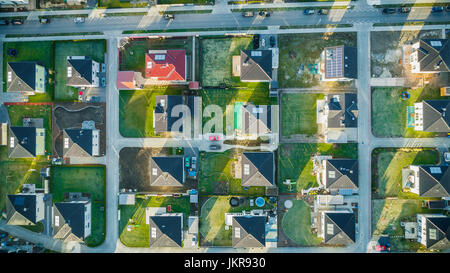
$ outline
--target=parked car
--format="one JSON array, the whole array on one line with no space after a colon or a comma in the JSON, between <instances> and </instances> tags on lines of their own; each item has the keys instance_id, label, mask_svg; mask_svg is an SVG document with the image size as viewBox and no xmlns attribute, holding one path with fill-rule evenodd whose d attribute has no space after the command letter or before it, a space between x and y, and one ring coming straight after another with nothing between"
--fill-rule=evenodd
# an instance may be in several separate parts
<instances>
[{"instance_id":1,"label":"parked car","mask_svg":"<svg viewBox=\"0 0 450 273\"><path fill-rule=\"evenodd\" d=\"M266 17L270 17L270 12L264 11L260 11L258 14L259 16Z\"/></svg>"},{"instance_id":2,"label":"parked car","mask_svg":"<svg viewBox=\"0 0 450 273\"><path fill-rule=\"evenodd\" d=\"M446 6L446 11L449 12L450 12L450 6Z\"/></svg>"},{"instance_id":3,"label":"parked car","mask_svg":"<svg viewBox=\"0 0 450 273\"><path fill-rule=\"evenodd\" d=\"M9 21L7 20L0 20L0 25L9 25Z\"/></svg>"},{"instance_id":4,"label":"parked car","mask_svg":"<svg viewBox=\"0 0 450 273\"><path fill-rule=\"evenodd\" d=\"M275 37L274 36L270 36L269 43L270 41L270 47L275 47L276 45Z\"/></svg>"},{"instance_id":5,"label":"parked car","mask_svg":"<svg viewBox=\"0 0 450 273\"><path fill-rule=\"evenodd\" d=\"M212 141L216 141L220 140L220 137L219 136L215 136L211 135L210 137L209 135L209 140Z\"/></svg>"},{"instance_id":6,"label":"parked car","mask_svg":"<svg viewBox=\"0 0 450 273\"><path fill-rule=\"evenodd\" d=\"M190 166L190 158L189 157L185 157L185 167L189 168Z\"/></svg>"},{"instance_id":7,"label":"parked car","mask_svg":"<svg viewBox=\"0 0 450 273\"><path fill-rule=\"evenodd\" d=\"M197 162L196 157L192 157L192 162L191 167L194 169L196 169L196 160Z\"/></svg>"},{"instance_id":8,"label":"parked car","mask_svg":"<svg viewBox=\"0 0 450 273\"><path fill-rule=\"evenodd\" d=\"M304 11L304 15L313 15L315 12L315 10L313 9L305 9Z\"/></svg>"},{"instance_id":9,"label":"parked car","mask_svg":"<svg viewBox=\"0 0 450 273\"><path fill-rule=\"evenodd\" d=\"M265 39L263 39L265 38L261 39L261 47L265 47Z\"/></svg>"},{"instance_id":10,"label":"parked car","mask_svg":"<svg viewBox=\"0 0 450 273\"><path fill-rule=\"evenodd\" d=\"M411 9L410 7L401 7L403 8L399 8L398 11L401 13L408 13L412 10Z\"/></svg>"},{"instance_id":11,"label":"parked car","mask_svg":"<svg viewBox=\"0 0 450 273\"><path fill-rule=\"evenodd\" d=\"M84 23L85 22L85 18L83 17L76 17L75 19L74 17L74 22L77 23Z\"/></svg>"},{"instance_id":12,"label":"parked car","mask_svg":"<svg viewBox=\"0 0 450 273\"><path fill-rule=\"evenodd\" d=\"M106 85L106 78L103 77L101 80L101 87L105 87Z\"/></svg>"},{"instance_id":13,"label":"parked car","mask_svg":"<svg viewBox=\"0 0 450 273\"><path fill-rule=\"evenodd\" d=\"M435 6L437 7L432 7L431 12L433 13L442 12L444 11L444 7L440 6Z\"/></svg>"},{"instance_id":14,"label":"parked car","mask_svg":"<svg viewBox=\"0 0 450 273\"><path fill-rule=\"evenodd\" d=\"M164 16L163 16L165 20L174 20L175 17L174 14L164 14Z\"/></svg>"},{"instance_id":15,"label":"parked car","mask_svg":"<svg viewBox=\"0 0 450 273\"><path fill-rule=\"evenodd\" d=\"M218 150L222 147L221 146L216 144L213 144L209 146L209 149L212 150Z\"/></svg>"},{"instance_id":16,"label":"parked car","mask_svg":"<svg viewBox=\"0 0 450 273\"><path fill-rule=\"evenodd\" d=\"M14 19L10 22L12 22L12 24L17 25L22 25L23 24L23 20L21 19Z\"/></svg>"},{"instance_id":17,"label":"parked car","mask_svg":"<svg viewBox=\"0 0 450 273\"><path fill-rule=\"evenodd\" d=\"M48 18L41 18L40 21L41 24L46 24L50 23L50 19Z\"/></svg>"},{"instance_id":18,"label":"parked car","mask_svg":"<svg viewBox=\"0 0 450 273\"><path fill-rule=\"evenodd\" d=\"M242 16L245 17L253 17L254 16L254 12L250 11L246 12L242 12Z\"/></svg>"},{"instance_id":19,"label":"parked car","mask_svg":"<svg viewBox=\"0 0 450 273\"><path fill-rule=\"evenodd\" d=\"M394 8L384 8L383 10L382 8L382 13L385 14L392 14L396 12L396 9Z\"/></svg>"},{"instance_id":20,"label":"parked car","mask_svg":"<svg viewBox=\"0 0 450 273\"><path fill-rule=\"evenodd\" d=\"M255 34L253 37L253 48L255 49L259 48L259 44L260 36L259 34Z\"/></svg>"},{"instance_id":21,"label":"parked car","mask_svg":"<svg viewBox=\"0 0 450 273\"><path fill-rule=\"evenodd\" d=\"M318 12L319 15L327 15L329 11L328 9L320 9Z\"/></svg>"}]
</instances>

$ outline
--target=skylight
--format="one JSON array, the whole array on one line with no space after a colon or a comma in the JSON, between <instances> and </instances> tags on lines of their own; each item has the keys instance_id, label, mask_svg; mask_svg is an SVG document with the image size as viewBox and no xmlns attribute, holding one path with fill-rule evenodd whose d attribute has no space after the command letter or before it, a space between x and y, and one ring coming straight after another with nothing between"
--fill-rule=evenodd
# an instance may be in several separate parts
<instances>
[{"instance_id":1,"label":"skylight","mask_svg":"<svg viewBox=\"0 0 450 273\"><path fill-rule=\"evenodd\" d=\"M235 227L235 238L240 238L240 228L239 227Z\"/></svg>"},{"instance_id":2,"label":"skylight","mask_svg":"<svg viewBox=\"0 0 450 273\"><path fill-rule=\"evenodd\" d=\"M333 224L327 224L327 234L332 235L334 234L334 228Z\"/></svg>"}]
</instances>

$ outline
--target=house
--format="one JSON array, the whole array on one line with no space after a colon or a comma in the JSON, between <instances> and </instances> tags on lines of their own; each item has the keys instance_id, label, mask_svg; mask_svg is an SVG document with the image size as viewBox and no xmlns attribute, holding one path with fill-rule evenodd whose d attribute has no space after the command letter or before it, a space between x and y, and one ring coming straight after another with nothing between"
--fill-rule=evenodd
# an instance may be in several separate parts
<instances>
[{"instance_id":1,"label":"house","mask_svg":"<svg viewBox=\"0 0 450 273\"><path fill-rule=\"evenodd\" d=\"M421 39L412 45L412 51L410 55L411 73L429 73L450 72L450 44L448 39Z\"/></svg>"},{"instance_id":2,"label":"house","mask_svg":"<svg viewBox=\"0 0 450 273\"><path fill-rule=\"evenodd\" d=\"M172 131L172 125L181 117L172 117L172 109L176 106L184 104L182 96L174 95L165 95L161 96L155 96L155 107L153 115L153 125L155 133L163 133Z\"/></svg>"},{"instance_id":3,"label":"house","mask_svg":"<svg viewBox=\"0 0 450 273\"><path fill-rule=\"evenodd\" d=\"M87 56L67 56L67 62L66 60L67 68L67 85L74 87L100 87L100 80L99 76L100 68L100 64Z\"/></svg>"},{"instance_id":4,"label":"house","mask_svg":"<svg viewBox=\"0 0 450 273\"><path fill-rule=\"evenodd\" d=\"M450 197L450 168L447 166L425 166L411 165L402 169L402 187L405 188L410 189L411 192L416 194L422 197Z\"/></svg>"},{"instance_id":5,"label":"house","mask_svg":"<svg viewBox=\"0 0 450 273\"><path fill-rule=\"evenodd\" d=\"M446 114L448 109L450 112L450 100L425 100L421 102L414 103L414 131L435 132L450 132L450 114Z\"/></svg>"},{"instance_id":6,"label":"house","mask_svg":"<svg viewBox=\"0 0 450 273\"><path fill-rule=\"evenodd\" d=\"M334 245L346 245L354 243L356 238L355 233L355 229L356 221L354 212L346 211L322 211L321 214L321 227L319 232L322 239L324 243Z\"/></svg>"},{"instance_id":7,"label":"house","mask_svg":"<svg viewBox=\"0 0 450 273\"><path fill-rule=\"evenodd\" d=\"M149 78L153 80L159 81L184 82L186 81L186 55L185 50L149 50L145 57L145 78Z\"/></svg>"},{"instance_id":8,"label":"house","mask_svg":"<svg viewBox=\"0 0 450 273\"><path fill-rule=\"evenodd\" d=\"M357 72L358 68L357 63L357 48L341 45L339 46L327 47L321 52L318 72L320 76L320 81L349 81L357 78L358 76Z\"/></svg>"},{"instance_id":9,"label":"house","mask_svg":"<svg viewBox=\"0 0 450 273\"><path fill-rule=\"evenodd\" d=\"M36 93L46 93L47 73L46 68L42 66L35 62L7 62L7 84L6 88L7 92L20 92L26 95L33 95Z\"/></svg>"},{"instance_id":10,"label":"house","mask_svg":"<svg viewBox=\"0 0 450 273\"><path fill-rule=\"evenodd\" d=\"M96 129L63 129L63 157L84 157L99 156L100 142L100 130Z\"/></svg>"},{"instance_id":11,"label":"house","mask_svg":"<svg viewBox=\"0 0 450 273\"><path fill-rule=\"evenodd\" d=\"M321 171L318 172L320 184L326 189L332 193L338 193L344 195L350 195L357 192L358 188L358 161L354 159L326 159L322 161Z\"/></svg>"},{"instance_id":12,"label":"house","mask_svg":"<svg viewBox=\"0 0 450 273\"><path fill-rule=\"evenodd\" d=\"M149 217L150 243L150 247L182 247L183 233L183 213L167 213L165 214L157 215Z\"/></svg>"},{"instance_id":13,"label":"house","mask_svg":"<svg viewBox=\"0 0 450 273\"><path fill-rule=\"evenodd\" d=\"M8 154L10 158L33 158L39 155L45 155L45 128L27 127L9 127L8 133L9 137L9 152Z\"/></svg>"},{"instance_id":14,"label":"house","mask_svg":"<svg viewBox=\"0 0 450 273\"><path fill-rule=\"evenodd\" d=\"M44 220L45 211L44 198L44 193L37 193L34 191L30 191L28 192L24 192L17 194L8 194L6 200L6 219L8 225L34 225L43 220Z\"/></svg>"},{"instance_id":15,"label":"house","mask_svg":"<svg viewBox=\"0 0 450 273\"><path fill-rule=\"evenodd\" d=\"M246 248L255 247L265 247L265 236L266 216L244 215L246 216L232 216L232 247L236 248L240 248L242 247Z\"/></svg>"},{"instance_id":16,"label":"house","mask_svg":"<svg viewBox=\"0 0 450 273\"><path fill-rule=\"evenodd\" d=\"M358 114L357 95L352 93L341 93L343 94L326 95L323 100L317 100L317 123L322 125L326 141L329 143L345 143L349 141L357 141L357 132Z\"/></svg>"},{"instance_id":17,"label":"house","mask_svg":"<svg viewBox=\"0 0 450 273\"><path fill-rule=\"evenodd\" d=\"M66 242L71 241L83 242L88 237L91 235L91 230L92 226L91 221L91 200L88 194L76 193L69 193L69 198L63 202L55 202L53 208L53 238L62 240Z\"/></svg>"},{"instance_id":18,"label":"house","mask_svg":"<svg viewBox=\"0 0 450 273\"><path fill-rule=\"evenodd\" d=\"M162 156L158 157L151 157L150 162L150 186L176 186L183 187L185 180L185 176L184 163L183 157L179 156L175 156L167 157Z\"/></svg>"},{"instance_id":19,"label":"house","mask_svg":"<svg viewBox=\"0 0 450 273\"><path fill-rule=\"evenodd\" d=\"M274 156L273 152L243 152L241 158L241 173L242 171L241 180L241 185L244 187L257 186L272 187L276 186L275 183L275 163Z\"/></svg>"},{"instance_id":20,"label":"house","mask_svg":"<svg viewBox=\"0 0 450 273\"><path fill-rule=\"evenodd\" d=\"M246 136L252 136L255 138L262 135L266 135L272 133L272 109L271 105L258 105L249 104L245 105L242 105L240 116L242 121L241 123L240 134Z\"/></svg>"},{"instance_id":21,"label":"house","mask_svg":"<svg viewBox=\"0 0 450 273\"><path fill-rule=\"evenodd\" d=\"M129 90L142 89L144 84L144 78L143 78L141 73L140 72L128 71L118 71L117 74L117 79L116 84L118 89L121 90Z\"/></svg>"},{"instance_id":22,"label":"house","mask_svg":"<svg viewBox=\"0 0 450 273\"><path fill-rule=\"evenodd\" d=\"M450 248L450 217L446 216L442 214L417 214L417 241L428 248L437 249L446 249Z\"/></svg>"},{"instance_id":23,"label":"house","mask_svg":"<svg viewBox=\"0 0 450 273\"><path fill-rule=\"evenodd\" d=\"M272 81L272 50L241 50L240 60L240 68L234 72L235 75L239 75L242 82L268 82ZM234 61L237 62L237 57Z\"/></svg>"}]
</instances>

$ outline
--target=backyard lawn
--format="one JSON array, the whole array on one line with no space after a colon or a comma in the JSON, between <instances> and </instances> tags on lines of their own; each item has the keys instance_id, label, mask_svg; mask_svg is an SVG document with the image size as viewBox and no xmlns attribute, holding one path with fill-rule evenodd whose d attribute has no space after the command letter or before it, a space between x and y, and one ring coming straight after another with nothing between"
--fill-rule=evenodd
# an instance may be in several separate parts
<instances>
[{"instance_id":1,"label":"backyard lawn","mask_svg":"<svg viewBox=\"0 0 450 273\"><path fill-rule=\"evenodd\" d=\"M287 137L291 135L300 134L314 135L317 134L318 126L316 122L316 100L325 98L323 94L318 94L307 93L303 94L284 94L281 99L282 103L282 136Z\"/></svg>"},{"instance_id":2,"label":"backyard lawn","mask_svg":"<svg viewBox=\"0 0 450 273\"><path fill-rule=\"evenodd\" d=\"M125 137L155 137L153 125L153 114L155 102L155 96L164 95L181 95L181 89L179 88L164 86L158 86L151 89L139 90L120 90L120 100L119 104L120 112L120 121L119 126L121 135Z\"/></svg>"},{"instance_id":3,"label":"backyard lawn","mask_svg":"<svg viewBox=\"0 0 450 273\"><path fill-rule=\"evenodd\" d=\"M319 83L319 78L317 74L309 73L308 64L313 65L318 63L321 53L325 47L332 46L344 45L356 47L357 41L355 32L335 32L333 33L290 34L278 35L279 53L279 63L281 64L278 70L278 79L280 88L308 87L317 86ZM298 72L302 63L304 66L303 74ZM338 82L336 83L329 83L330 87L341 84Z\"/></svg>"},{"instance_id":4,"label":"backyard lawn","mask_svg":"<svg viewBox=\"0 0 450 273\"><path fill-rule=\"evenodd\" d=\"M75 166L53 166L51 172L52 175L51 180L50 189L53 198L53 202L59 202L64 201L64 194L70 192L91 193L91 198L92 210L91 214L92 224L91 235L85 239L86 244L91 247L101 245L105 239L106 221L106 213L105 209L106 201L106 179L105 166L98 165L96 166L85 166L81 167Z\"/></svg>"},{"instance_id":5,"label":"backyard lawn","mask_svg":"<svg viewBox=\"0 0 450 273\"><path fill-rule=\"evenodd\" d=\"M428 86L414 90L413 91L409 90L410 96L409 100L402 100L400 97L401 92L409 89L405 88L372 88L372 131L375 136L380 137L404 137L408 138L429 137L435 137L437 133L414 131L414 128L407 128L407 106L413 106L415 102L420 102L424 100L437 99L446 99L440 96L439 89Z\"/></svg>"},{"instance_id":6,"label":"backyard lawn","mask_svg":"<svg viewBox=\"0 0 450 273\"><path fill-rule=\"evenodd\" d=\"M54 59L54 43L51 41L39 41L35 42L10 42L4 43L3 48L3 78L6 79L7 67L7 62L35 61L39 64L44 66L47 70L49 78L49 84L47 84L46 93L44 94L38 94L29 97L30 102L39 101L51 101L53 96L54 85L53 81ZM18 54L14 57L8 55L8 50L11 48L16 49ZM6 91L6 83L5 81L3 90Z\"/></svg>"},{"instance_id":7,"label":"backyard lawn","mask_svg":"<svg viewBox=\"0 0 450 273\"><path fill-rule=\"evenodd\" d=\"M314 154L319 153L322 155L331 155L336 158L349 158L356 159L358 154L357 148L357 144L335 144L309 143L307 144L282 144L279 149L278 170L278 181L280 192L301 192L302 189L306 189L318 186L316 176L312 175L313 163L310 157ZM282 183L287 179L291 179L291 183L297 183L290 187Z\"/></svg>"},{"instance_id":8,"label":"backyard lawn","mask_svg":"<svg viewBox=\"0 0 450 273\"><path fill-rule=\"evenodd\" d=\"M119 207L120 211L119 234L121 242L128 247L149 247L149 226L146 222L145 215L145 207L167 207L167 205L171 205L173 212L182 212L184 217L183 219L184 227L187 228L187 220L190 213L190 205L189 196L177 197L149 196L151 197L136 196L136 203L134 206L124 205ZM127 231L127 227L132 225L131 231Z\"/></svg>"},{"instance_id":9,"label":"backyard lawn","mask_svg":"<svg viewBox=\"0 0 450 273\"><path fill-rule=\"evenodd\" d=\"M293 200L293 206L284 215L282 219L281 226L284 233L287 237L296 243L302 246L316 246L320 244L321 240L317 235L312 233L311 228L311 209L305 201L301 200Z\"/></svg>"},{"instance_id":10,"label":"backyard lawn","mask_svg":"<svg viewBox=\"0 0 450 273\"><path fill-rule=\"evenodd\" d=\"M434 149L386 149L381 148L374 150L372 164L376 164L376 173L377 177L375 182L377 186L376 189L376 195L380 198L390 197L407 198L420 198L416 195L411 193L402 192L402 168L403 168L409 165L420 165L435 164L439 163L439 157L440 155L438 151Z\"/></svg>"},{"instance_id":11,"label":"backyard lawn","mask_svg":"<svg viewBox=\"0 0 450 273\"><path fill-rule=\"evenodd\" d=\"M66 86L67 78L66 80L67 72L67 56L87 56L100 63L104 63L105 61L106 44L105 40L78 40L74 41L59 41L55 42L55 68L56 72L55 85L54 100L59 101L73 101L78 99L77 88Z\"/></svg>"}]
</instances>

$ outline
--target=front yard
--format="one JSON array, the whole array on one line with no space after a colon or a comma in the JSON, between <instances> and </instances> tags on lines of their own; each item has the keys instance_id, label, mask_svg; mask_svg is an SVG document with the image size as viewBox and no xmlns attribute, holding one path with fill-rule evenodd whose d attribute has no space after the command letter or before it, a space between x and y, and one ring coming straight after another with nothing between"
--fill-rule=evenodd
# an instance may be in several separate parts
<instances>
[{"instance_id":1,"label":"front yard","mask_svg":"<svg viewBox=\"0 0 450 273\"><path fill-rule=\"evenodd\" d=\"M314 154L318 153L322 155L331 155L336 158L349 158L356 159L358 155L357 144L344 144L306 143L304 144L281 144L279 149L278 170L278 181L280 192L286 193L293 192L301 192L302 189L307 189L313 187L317 187L318 185L316 176L312 174L313 166L313 162L311 158ZM287 179L291 179L291 183L297 183L290 186L282 183Z\"/></svg>"},{"instance_id":2,"label":"front yard","mask_svg":"<svg viewBox=\"0 0 450 273\"><path fill-rule=\"evenodd\" d=\"M119 230L119 236L122 243L128 247L149 247L149 226L146 222L146 207L166 207L170 205L173 212L183 213L183 219L184 227L187 228L187 220L190 213L190 205L189 196L176 197L154 196L148 196L138 195L136 198L136 203L134 206L126 205L119 206L120 213ZM131 231L128 231L128 227L130 227Z\"/></svg>"},{"instance_id":3,"label":"front yard","mask_svg":"<svg viewBox=\"0 0 450 273\"><path fill-rule=\"evenodd\" d=\"M445 97L441 97L438 88L427 85L423 88L419 88L414 90L409 90L406 88L399 88L377 87L372 89L372 133L378 137L403 137L410 138L435 137L437 133L416 131L412 128L407 128L407 106L413 106L415 102L420 102L424 100L437 99L445 99ZM402 91L408 91L410 95L410 98L403 101L400 95Z\"/></svg>"},{"instance_id":4,"label":"front yard","mask_svg":"<svg viewBox=\"0 0 450 273\"><path fill-rule=\"evenodd\" d=\"M373 172L375 175L372 182L374 186L373 189L373 193L379 198L391 197L406 198L420 198L416 195L402 191L402 168L403 168L409 165L417 165L438 164L440 155L438 151L434 149L422 148L409 149L379 148L373 151L372 156Z\"/></svg>"},{"instance_id":5,"label":"front yard","mask_svg":"<svg viewBox=\"0 0 450 273\"><path fill-rule=\"evenodd\" d=\"M102 244L105 238L106 222L106 171L105 166L99 165L94 166L53 166L51 170L51 179L50 190L52 194L53 202L59 202L64 201L64 194L68 192L72 192L91 193L91 198L92 210L91 214L92 224L91 235L84 240L88 246L93 247Z\"/></svg>"}]
</instances>

